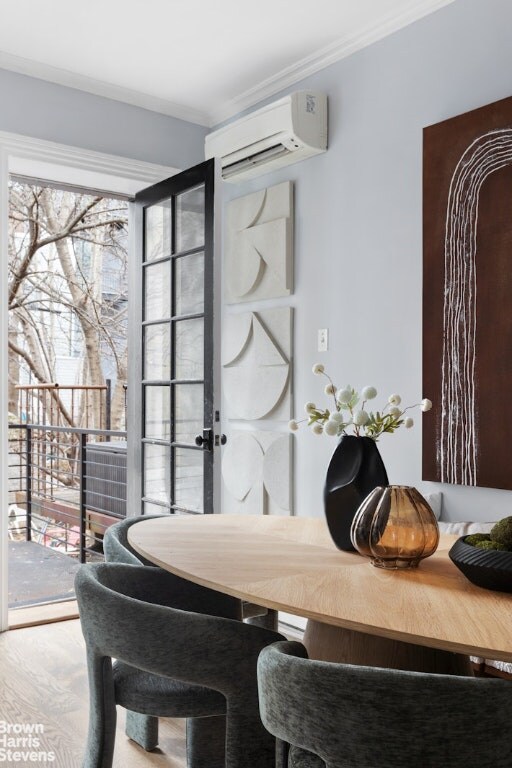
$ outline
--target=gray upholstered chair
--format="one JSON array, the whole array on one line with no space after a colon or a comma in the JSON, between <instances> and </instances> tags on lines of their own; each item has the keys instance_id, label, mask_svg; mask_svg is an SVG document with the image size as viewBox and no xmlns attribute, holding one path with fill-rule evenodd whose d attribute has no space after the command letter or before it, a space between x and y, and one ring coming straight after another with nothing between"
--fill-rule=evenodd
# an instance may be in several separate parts
<instances>
[{"instance_id":1,"label":"gray upholstered chair","mask_svg":"<svg viewBox=\"0 0 512 768\"><path fill-rule=\"evenodd\" d=\"M263 727L259 716L256 674L257 657L262 648L283 637L274 632L227 618L193 612L195 605L221 612L216 593L194 585L194 592L185 593L175 579L161 569L144 566L102 563L81 566L76 577L75 586L83 633L86 642L90 693L90 714L88 739L83 768L111 768L113 757L117 703L131 711L152 715L189 717L193 733L187 733L187 759L192 768L274 768L275 740ZM194 744L194 723L204 723L204 717L208 727L200 730L201 745Z\"/></svg>"},{"instance_id":2,"label":"gray upholstered chair","mask_svg":"<svg viewBox=\"0 0 512 768\"><path fill-rule=\"evenodd\" d=\"M167 576L169 587L173 595L180 594L182 607L188 608L187 601L190 600L190 609L200 613L208 613L238 620L242 620L242 606L240 600L193 584L168 572ZM141 521L161 517L160 515L127 518L106 529L103 544L105 562L138 565L155 566L151 562L135 551L128 542L128 530L134 524ZM165 717L171 704L172 692L167 690L165 709L158 713L154 707L154 714L135 712L127 708L125 731L127 736L148 751L155 749L159 742L158 716ZM212 731L216 729L222 735L225 726L215 720L208 724L204 720L200 723L194 722L187 723L187 740L190 762L195 765L202 762L200 755L204 742L212 743L216 739ZM173 709L176 717L186 716L189 709L188 705L180 712L181 690L175 694L175 705Z\"/></svg>"},{"instance_id":3,"label":"gray upholstered chair","mask_svg":"<svg viewBox=\"0 0 512 768\"><path fill-rule=\"evenodd\" d=\"M105 558L107 562L117 562L135 564L153 565L131 547L128 541L128 530L134 524L141 521L161 517L163 515L142 516L127 518L111 526L106 530L103 543ZM277 631L278 625L278 612L246 601L237 601L240 612L240 618L254 625ZM230 598L235 602L236 598Z\"/></svg>"},{"instance_id":4,"label":"gray upholstered chair","mask_svg":"<svg viewBox=\"0 0 512 768\"><path fill-rule=\"evenodd\" d=\"M105 532L103 547L106 562L154 566L151 562L135 551L128 541L128 529L139 521L162 517L162 515L147 515L125 519L109 527ZM215 596L222 601L222 616L240 620L245 618L248 623L277 631L277 612L270 610L227 596L211 591L210 610ZM158 717L131 711L127 709L125 731L127 736L149 752L158 746ZM204 741L211 743L214 735L210 732L215 725L203 723L187 723L189 751L193 750L195 763L200 761L198 755ZM169 581L176 580L176 587L185 594L194 593L194 588L188 582L169 573ZM200 612L207 612L196 602L193 610ZM202 589L201 594L206 595L207 590ZM159 716L164 716L163 711ZM221 725L216 725L217 730Z\"/></svg>"},{"instance_id":5,"label":"gray upholstered chair","mask_svg":"<svg viewBox=\"0 0 512 768\"><path fill-rule=\"evenodd\" d=\"M512 737L510 731L512 712L512 686L506 681L399 671L308 660L305 646L294 642L280 642L263 650L258 663L258 674L261 716L264 724L281 742L279 768L422 768L509 768L512 764ZM291 745L287 756L282 741Z\"/></svg>"}]
</instances>

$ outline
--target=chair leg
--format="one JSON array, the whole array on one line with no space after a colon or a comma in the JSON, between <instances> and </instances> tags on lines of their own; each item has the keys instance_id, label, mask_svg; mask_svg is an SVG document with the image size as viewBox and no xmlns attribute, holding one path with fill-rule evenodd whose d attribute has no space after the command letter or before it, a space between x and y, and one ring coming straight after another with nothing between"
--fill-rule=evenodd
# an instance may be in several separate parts
<instances>
[{"instance_id":1,"label":"chair leg","mask_svg":"<svg viewBox=\"0 0 512 768\"><path fill-rule=\"evenodd\" d=\"M138 744L146 751L153 751L158 745L158 718L154 716L134 712L130 710L126 710L126 718L125 733L130 739Z\"/></svg>"},{"instance_id":2,"label":"chair leg","mask_svg":"<svg viewBox=\"0 0 512 768\"><path fill-rule=\"evenodd\" d=\"M188 768L225 768L225 754L226 720L224 715L199 718L188 718L186 726L186 739L187 761Z\"/></svg>"},{"instance_id":3,"label":"chair leg","mask_svg":"<svg viewBox=\"0 0 512 768\"><path fill-rule=\"evenodd\" d=\"M228 699L228 711L226 719L226 753L225 768L276 768L276 740L264 727L260 718L257 702L248 698L246 702L238 701L236 707L231 707Z\"/></svg>"},{"instance_id":4,"label":"chair leg","mask_svg":"<svg viewBox=\"0 0 512 768\"><path fill-rule=\"evenodd\" d=\"M274 631L278 632L278 612L272 609L268 609L267 613L259 616L256 616L246 619L246 623L257 626Z\"/></svg>"},{"instance_id":5,"label":"chair leg","mask_svg":"<svg viewBox=\"0 0 512 768\"><path fill-rule=\"evenodd\" d=\"M289 744L279 739L276 739L276 768L287 768L288 764L289 748Z\"/></svg>"},{"instance_id":6,"label":"chair leg","mask_svg":"<svg viewBox=\"0 0 512 768\"><path fill-rule=\"evenodd\" d=\"M97 656L90 652L88 656L88 664L90 699L89 724L86 751L81 768L112 768L116 726L116 708L114 694L111 659Z\"/></svg>"}]
</instances>

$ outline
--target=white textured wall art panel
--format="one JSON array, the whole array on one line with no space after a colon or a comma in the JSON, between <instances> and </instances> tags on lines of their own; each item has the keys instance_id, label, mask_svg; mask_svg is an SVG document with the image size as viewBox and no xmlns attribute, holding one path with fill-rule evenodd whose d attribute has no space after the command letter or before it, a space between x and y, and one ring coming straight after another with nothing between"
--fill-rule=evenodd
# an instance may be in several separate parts
<instances>
[{"instance_id":1,"label":"white textured wall art panel","mask_svg":"<svg viewBox=\"0 0 512 768\"><path fill-rule=\"evenodd\" d=\"M257 431L259 432L233 431L228 438L228 443L223 453L222 470L224 485L223 512L229 513L286 515L292 512L292 436L288 434Z\"/></svg>"},{"instance_id":2,"label":"white textured wall art panel","mask_svg":"<svg viewBox=\"0 0 512 768\"><path fill-rule=\"evenodd\" d=\"M226 302L233 303L288 296L293 290L293 187L291 182L286 182L231 201L226 207L226 243L224 269Z\"/></svg>"},{"instance_id":3,"label":"white textured wall art panel","mask_svg":"<svg viewBox=\"0 0 512 768\"><path fill-rule=\"evenodd\" d=\"M287 307L257 312L245 313L226 316L224 321L222 358L223 374L223 393L225 400L225 412L230 420L253 420L267 418L286 421L291 417L291 394L290 390L292 329L292 309Z\"/></svg>"}]
</instances>

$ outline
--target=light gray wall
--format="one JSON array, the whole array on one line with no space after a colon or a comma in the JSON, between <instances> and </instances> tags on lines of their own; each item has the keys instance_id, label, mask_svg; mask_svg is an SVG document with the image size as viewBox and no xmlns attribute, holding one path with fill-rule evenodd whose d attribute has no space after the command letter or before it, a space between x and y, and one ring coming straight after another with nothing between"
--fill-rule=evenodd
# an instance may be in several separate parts
<instances>
[{"instance_id":1,"label":"light gray wall","mask_svg":"<svg viewBox=\"0 0 512 768\"><path fill-rule=\"evenodd\" d=\"M330 147L326 154L237 186L225 184L226 196L235 197L289 178L295 181L296 292L289 302L295 309L295 409L300 416L305 401L323 401L322 382L310 372L314 362L323 362L339 386L349 383L358 387L373 383L383 396L399 391L406 404L417 402L423 397L421 378L422 315L422 128L512 94L512 3L508 0L458 0L453 4L295 85L292 89L313 88L328 93L330 112ZM443 490L446 519L493 520L512 513L512 492L421 483L421 418L417 412L415 428L383 436L379 444L392 483L412 484L424 490ZM328 462L336 439L314 436L303 428L295 438L295 507L297 515L322 515L322 488ZM317 328L329 327L331 347L327 353L316 352ZM488 405L503 408L505 416L508 403Z\"/></svg>"},{"instance_id":2,"label":"light gray wall","mask_svg":"<svg viewBox=\"0 0 512 768\"><path fill-rule=\"evenodd\" d=\"M204 139L207 129L195 124L109 99L23 75L0 69L0 130L139 160L172 166L184 169L204 161Z\"/></svg>"}]
</instances>

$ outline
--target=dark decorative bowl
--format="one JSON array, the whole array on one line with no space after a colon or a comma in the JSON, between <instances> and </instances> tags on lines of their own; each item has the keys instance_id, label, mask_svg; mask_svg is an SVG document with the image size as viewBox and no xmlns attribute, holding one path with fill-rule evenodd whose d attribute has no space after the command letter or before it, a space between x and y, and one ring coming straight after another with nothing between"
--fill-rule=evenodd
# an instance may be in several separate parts
<instances>
[{"instance_id":1,"label":"dark decorative bowl","mask_svg":"<svg viewBox=\"0 0 512 768\"><path fill-rule=\"evenodd\" d=\"M449 556L452 561L459 569L473 584L487 589L505 592L512 592L512 551L483 550L466 543L465 537L461 537L454 543L449 552Z\"/></svg>"}]
</instances>

